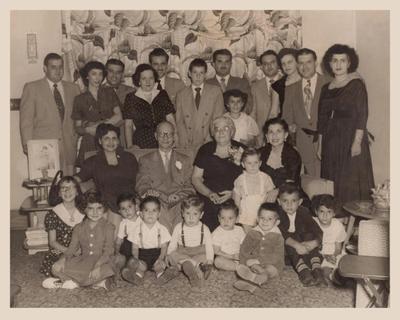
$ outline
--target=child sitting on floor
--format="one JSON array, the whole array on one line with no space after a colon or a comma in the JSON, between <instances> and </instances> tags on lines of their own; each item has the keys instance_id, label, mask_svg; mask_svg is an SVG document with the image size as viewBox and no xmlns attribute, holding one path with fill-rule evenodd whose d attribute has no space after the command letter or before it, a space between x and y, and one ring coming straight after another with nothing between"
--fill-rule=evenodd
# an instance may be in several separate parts
<instances>
[{"instance_id":1,"label":"child sitting on floor","mask_svg":"<svg viewBox=\"0 0 400 320\"><path fill-rule=\"evenodd\" d=\"M175 226L168 249L168 260L174 268L180 268L188 278L192 287L199 287L203 284L203 279L207 279L211 272L214 254L211 235L208 227L200 221L203 215L204 202L197 196L193 195L183 200L181 205L183 222Z\"/></svg>"},{"instance_id":2,"label":"child sitting on floor","mask_svg":"<svg viewBox=\"0 0 400 320\"><path fill-rule=\"evenodd\" d=\"M132 242L132 258L128 261L127 265L122 271L122 278L130 283L140 285L143 281L145 271L150 270L154 271L157 279L162 275L166 267L165 258L168 243L171 237L166 227L160 224L158 221L160 214L161 204L157 197L147 196L140 202L140 215L142 220L128 236L128 240Z\"/></svg>"},{"instance_id":3,"label":"child sitting on floor","mask_svg":"<svg viewBox=\"0 0 400 320\"><path fill-rule=\"evenodd\" d=\"M242 224L243 228L246 233L256 225L257 213L260 205L266 201L270 202L274 202L271 191L275 188L274 184L270 176L260 170L261 163L259 151L253 148L247 148L242 155L242 165L245 170L234 182L233 198L236 204L240 209L238 222Z\"/></svg>"},{"instance_id":4,"label":"child sitting on floor","mask_svg":"<svg viewBox=\"0 0 400 320\"><path fill-rule=\"evenodd\" d=\"M326 286L327 284L324 278L321 268L322 257L319 251L322 240L322 231L307 208L301 206L302 201L299 188L295 183L284 183L279 188L278 202L280 206L279 214L280 218L280 222L279 227L285 240L285 251L303 286L310 286L319 285Z\"/></svg>"},{"instance_id":5,"label":"child sitting on floor","mask_svg":"<svg viewBox=\"0 0 400 320\"><path fill-rule=\"evenodd\" d=\"M114 251L113 243L114 239L114 226L105 220L104 215L106 208L105 203L98 192L90 192L85 195L85 201L86 207L84 210L87 218L74 228L70 245L64 253L62 258L54 264L52 270L53 274L61 280L61 284L54 283L55 286L67 289L73 289L82 286L91 286L95 288L101 287L106 289L110 289L114 286L114 282L112 278L114 274L111 258Z\"/></svg>"},{"instance_id":6,"label":"child sitting on floor","mask_svg":"<svg viewBox=\"0 0 400 320\"><path fill-rule=\"evenodd\" d=\"M242 227L235 225L238 214L238 208L231 199L220 205L218 212L218 218L220 225L212 232L212 237L214 252L216 256L214 262L214 264L217 269L229 271L235 271L239 261L239 256L240 246L245 236L245 234Z\"/></svg>"},{"instance_id":7,"label":"child sitting on floor","mask_svg":"<svg viewBox=\"0 0 400 320\"><path fill-rule=\"evenodd\" d=\"M255 294L262 293L256 285L260 286L266 282L269 278L273 278L279 275L283 268L284 264L284 241L278 226L279 225L278 206L273 203L263 203L258 210L257 221L257 226L250 230L247 234L240 248L240 263L236 269L238 276L247 281L240 280L234 283L234 287L240 290L245 290Z\"/></svg>"},{"instance_id":8,"label":"child sitting on floor","mask_svg":"<svg viewBox=\"0 0 400 320\"><path fill-rule=\"evenodd\" d=\"M342 253L343 247L343 243L346 237L345 229L342 223L337 219L335 217L336 202L333 196L328 194L321 194L313 197L312 202L312 207L317 217L313 217L323 232L322 245L320 252L323 256L324 259L321 266L324 272L325 277L329 278L330 280L334 279L335 270L337 269L339 261L343 255Z\"/></svg>"}]
</instances>

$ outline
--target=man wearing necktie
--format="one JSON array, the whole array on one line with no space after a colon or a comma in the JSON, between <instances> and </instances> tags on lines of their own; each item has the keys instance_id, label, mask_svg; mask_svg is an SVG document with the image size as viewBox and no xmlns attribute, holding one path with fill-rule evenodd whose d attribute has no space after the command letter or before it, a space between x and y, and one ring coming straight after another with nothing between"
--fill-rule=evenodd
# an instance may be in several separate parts
<instances>
[{"instance_id":1,"label":"man wearing necktie","mask_svg":"<svg viewBox=\"0 0 400 320\"><path fill-rule=\"evenodd\" d=\"M74 174L74 167L76 156L76 145L77 137L71 117L72 107L74 98L80 93L79 86L62 80L64 73L62 57L55 53L49 53L44 60L43 70L45 74L45 78L25 84L21 98L20 113L20 127L21 139L24 153L27 153L27 144L28 140L37 139L58 139L60 158L60 167L64 172L65 176Z\"/></svg>"},{"instance_id":2,"label":"man wearing necktie","mask_svg":"<svg viewBox=\"0 0 400 320\"><path fill-rule=\"evenodd\" d=\"M319 98L322 86L329 81L327 78L321 75L316 72L317 60L315 51L305 48L298 51L297 58L298 68L302 79L286 88L285 94L285 98L282 117L288 122L289 128L291 133L296 133L296 145L302 158L306 173L315 177L320 177L320 161L317 156L318 140L317 126L318 116L318 106Z\"/></svg>"}]
</instances>

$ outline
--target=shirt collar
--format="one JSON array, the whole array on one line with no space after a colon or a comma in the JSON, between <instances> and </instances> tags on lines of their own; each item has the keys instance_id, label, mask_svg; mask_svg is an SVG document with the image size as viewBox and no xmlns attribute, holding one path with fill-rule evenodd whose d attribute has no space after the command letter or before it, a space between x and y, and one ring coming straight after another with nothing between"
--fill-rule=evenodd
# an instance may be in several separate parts
<instances>
[{"instance_id":1,"label":"shirt collar","mask_svg":"<svg viewBox=\"0 0 400 320\"><path fill-rule=\"evenodd\" d=\"M216 78L219 83L220 83L222 78L224 78L225 82L225 84L227 84L230 78L230 75L229 74L227 75L223 77L222 77L218 75L216 75Z\"/></svg>"},{"instance_id":2,"label":"shirt collar","mask_svg":"<svg viewBox=\"0 0 400 320\"><path fill-rule=\"evenodd\" d=\"M264 235L266 235L268 233L276 233L281 234L281 233L277 225L274 226L271 230L267 231L263 231L259 226L258 224L257 226L252 229L256 231L257 231Z\"/></svg>"},{"instance_id":3,"label":"shirt collar","mask_svg":"<svg viewBox=\"0 0 400 320\"><path fill-rule=\"evenodd\" d=\"M309 79L308 79L302 78L302 86L304 87L307 83L308 80L310 80L311 84L311 87L315 86L317 79L318 75L316 71L315 74Z\"/></svg>"},{"instance_id":4,"label":"shirt collar","mask_svg":"<svg viewBox=\"0 0 400 320\"><path fill-rule=\"evenodd\" d=\"M172 152L172 149L167 152L163 151L160 149L159 148L159 152L161 156L166 155L167 155L169 158Z\"/></svg>"},{"instance_id":5,"label":"shirt collar","mask_svg":"<svg viewBox=\"0 0 400 320\"><path fill-rule=\"evenodd\" d=\"M165 91L165 80L166 76L164 75L163 77L159 79L160 83L160 84Z\"/></svg>"},{"instance_id":6,"label":"shirt collar","mask_svg":"<svg viewBox=\"0 0 400 320\"><path fill-rule=\"evenodd\" d=\"M46 77L47 82L48 82L51 89L53 90L54 86L54 84L57 84L57 88L60 89L62 89L63 85L62 87L62 81L60 81L57 83L53 82L49 79Z\"/></svg>"},{"instance_id":7,"label":"shirt collar","mask_svg":"<svg viewBox=\"0 0 400 320\"><path fill-rule=\"evenodd\" d=\"M279 71L275 76L271 78L266 76L265 75L265 80L268 86L269 84L270 86L270 80L273 80L274 82L280 79L280 76L281 78Z\"/></svg>"},{"instance_id":8,"label":"shirt collar","mask_svg":"<svg viewBox=\"0 0 400 320\"><path fill-rule=\"evenodd\" d=\"M135 93L136 96L143 99L143 100L147 101L146 97L148 96L148 93L145 93L140 86ZM154 86L151 92L151 102L157 96L160 91L160 90L157 89L157 85L154 85Z\"/></svg>"},{"instance_id":9,"label":"shirt collar","mask_svg":"<svg viewBox=\"0 0 400 320\"><path fill-rule=\"evenodd\" d=\"M196 86L192 85L192 90L194 94L196 94L196 90L194 89L199 88L202 90L200 90L200 94L202 93L204 86L204 81L200 86Z\"/></svg>"}]
</instances>

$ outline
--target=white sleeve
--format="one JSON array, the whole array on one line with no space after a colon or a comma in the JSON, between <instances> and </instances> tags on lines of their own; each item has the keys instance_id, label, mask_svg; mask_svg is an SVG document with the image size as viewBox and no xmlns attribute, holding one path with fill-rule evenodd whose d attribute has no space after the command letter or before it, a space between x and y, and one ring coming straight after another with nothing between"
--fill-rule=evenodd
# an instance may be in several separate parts
<instances>
[{"instance_id":1,"label":"white sleeve","mask_svg":"<svg viewBox=\"0 0 400 320\"><path fill-rule=\"evenodd\" d=\"M275 186L270 176L269 175L264 173L265 174L264 176L265 180L264 178L264 183L265 191L268 192L274 189L275 187Z\"/></svg>"},{"instance_id":2,"label":"white sleeve","mask_svg":"<svg viewBox=\"0 0 400 320\"><path fill-rule=\"evenodd\" d=\"M176 225L173 231L167 251L167 254L169 254L176 250L178 246L179 237L181 232L181 224L177 224L179 225Z\"/></svg>"},{"instance_id":3,"label":"white sleeve","mask_svg":"<svg viewBox=\"0 0 400 320\"><path fill-rule=\"evenodd\" d=\"M127 235L127 225L125 221L123 220L122 220L119 225L117 237L120 239L124 239Z\"/></svg>"},{"instance_id":4,"label":"white sleeve","mask_svg":"<svg viewBox=\"0 0 400 320\"><path fill-rule=\"evenodd\" d=\"M160 229L161 243L161 245L170 241L171 240L171 236L168 230L165 226L161 225Z\"/></svg>"},{"instance_id":5,"label":"white sleeve","mask_svg":"<svg viewBox=\"0 0 400 320\"><path fill-rule=\"evenodd\" d=\"M260 131L257 124L253 118L249 116L247 118L247 123L248 123L247 127L248 131L248 135L257 136L259 135Z\"/></svg>"},{"instance_id":6,"label":"white sleeve","mask_svg":"<svg viewBox=\"0 0 400 320\"><path fill-rule=\"evenodd\" d=\"M214 260L214 253L212 241L211 236L211 234L208 227L204 225L204 237L206 252L206 256L207 260Z\"/></svg>"},{"instance_id":7,"label":"white sleeve","mask_svg":"<svg viewBox=\"0 0 400 320\"><path fill-rule=\"evenodd\" d=\"M212 241L213 245L218 246L220 247L221 245L221 231L218 227L217 229L215 229L211 235L212 237Z\"/></svg>"},{"instance_id":8,"label":"white sleeve","mask_svg":"<svg viewBox=\"0 0 400 320\"><path fill-rule=\"evenodd\" d=\"M128 240L131 242L137 244L135 245L139 245L140 243L139 237L140 229L140 225L141 224L137 225L136 226L133 230L128 236Z\"/></svg>"},{"instance_id":9,"label":"white sleeve","mask_svg":"<svg viewBox=\"0 0 400 320\"><path fill-rule=\"evenodd\" d=\"M346 238L346 233L345 229L343 225L340 221L336 220L337 224L336 232L337 236L336 238L336 242L344 242L344 241Z\"/></svg>"},{"instance_id":10,"label":"white sleeve","mask_svg":"<svg viewBox=\"0 0 400 320\"><path fill-rule=\"evenodd\" d=\"M239 176L239 177L235 179L234 183L234 187L233 192L234 192L239 195L241 195L241 191L242 187L241 189L242 179L242 175Z\"/></svg>"},{"instance_id":11,"label":"white sleeve","mask_svg":"<svg viewBox=\"0 0 400 320\"><path fill-rule=\"evenodd\" d=\"M240 226L238 226L239 230L238 228L238 233L240 237L240 243L241 245L246 235L242 227Z\"/></svg>"}]
</instances>

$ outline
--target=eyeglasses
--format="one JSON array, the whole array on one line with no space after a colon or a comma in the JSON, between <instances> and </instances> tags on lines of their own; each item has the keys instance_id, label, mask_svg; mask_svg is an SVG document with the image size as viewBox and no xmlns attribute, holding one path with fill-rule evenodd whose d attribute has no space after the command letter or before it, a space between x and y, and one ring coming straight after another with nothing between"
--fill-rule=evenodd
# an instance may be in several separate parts
<instances>
[{"instance_id":1,"label":"eyeglasses","mask_svg":"<svg viewBox=\"0 0 400 320\"><path fill-rule=\"evenodd\" d=\"M75 189L75 186L70 186L66 187L61 187L60 190L62 192L67 192L72 190Z\"/></svg>"},{"instance_id":2,"label":"eyeglasses","mask_svg":"<svg viewBox=\"0 0 400 320\"><path fill-rule=\"evenodd\" d=\"M160 137L165 138L170 138L174 137L174 133L171 133L165 132L164 133L160 133L156 134Z\"/></svg>"},{"instance_id":3,"label":"eyeglasses","mask_svg":"<svg viewBox=\"0 0 400 320\"><path fill-rule=\"evenodd\" d=\"M228 132L230 131L230 127L229 126L225 126L221 128L215 127L214 128L214 132L217 133L224 132Z\"/></svg>"}]
</instances>

